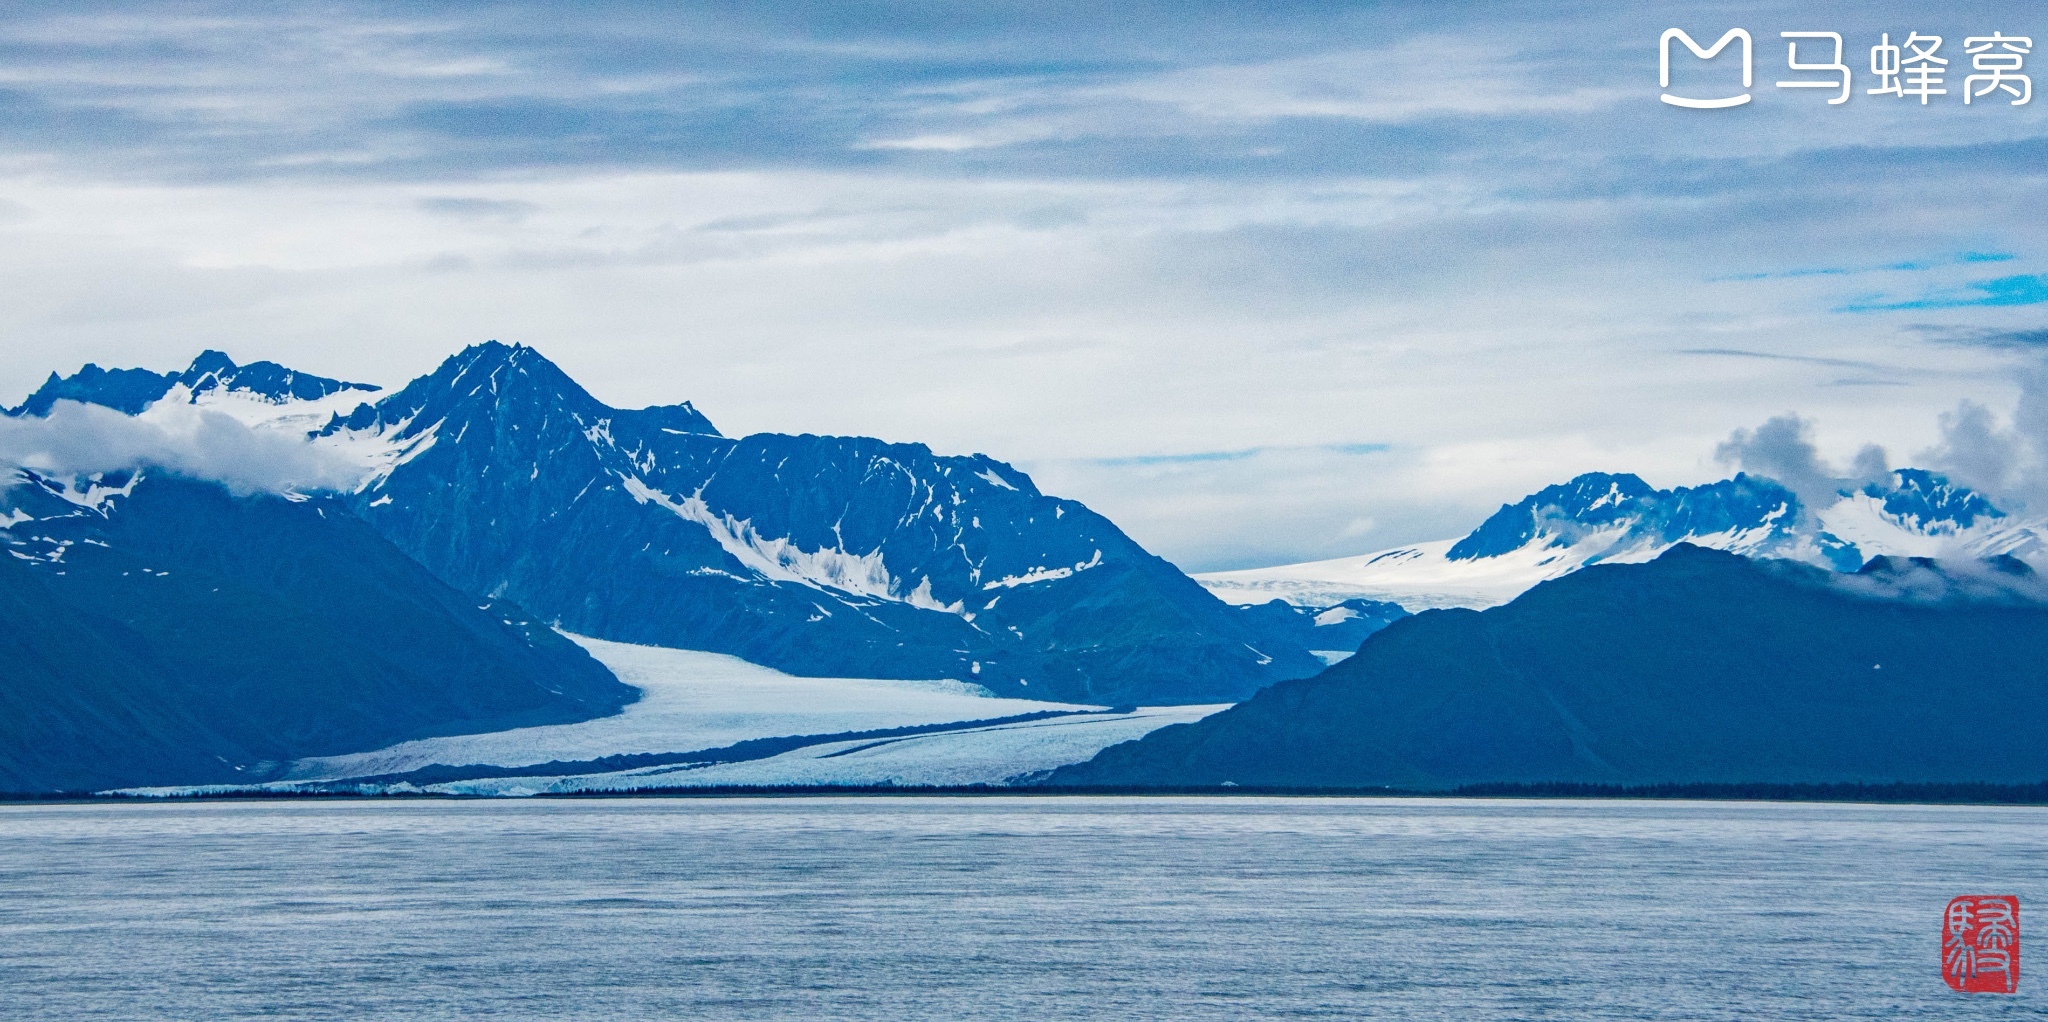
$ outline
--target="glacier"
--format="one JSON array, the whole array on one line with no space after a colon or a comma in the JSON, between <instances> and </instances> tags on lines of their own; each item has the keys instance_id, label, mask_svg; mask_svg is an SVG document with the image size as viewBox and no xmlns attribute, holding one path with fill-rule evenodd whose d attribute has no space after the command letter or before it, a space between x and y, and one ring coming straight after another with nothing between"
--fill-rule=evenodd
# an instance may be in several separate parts
<instances>
[{"instance_id":1,"label":"glacier","mask_svg":"<svg viewBox=\"0 0 2048 1022\"><path fill-rule=\"evenodd\" d=\"M276 781L247 785L152 786L119 790L119 794L161 797L246 791L355 790L503 796L679 787L744 786L1000 785L1025 781L1172 724L1193 722L1228 707L1225 703L1125 709L995 697L979 686L952 680L921 681L796 677L718 654L569 637L642 695L618 714L580 722L414 740L373 751L298 760ZM582 774L498 776L420 785L390 778L434 766L521 767L598 760L609 756L714 751L749 739L819 736L781 754L735 762L683 762ZM912 735L847 739L832 736L921 725L951 725Z\"/></svg>"},{"instance_id":2,"label":"glacier","mask_svg":"<svg viewBox=\"0 0 2048 1022\"><path fill-rule=\"evenodd\" d=\"M1086 712L1100 707L994 697L981 687L948 680L927 681L797 677L722 654L617 643L572 634L568 636L643 695L620 714L578 723L417 740L377 751L296 762L284 776L287 781L320 781L409 772L432 764L522 766L548 762L590 760L612 755L682 752L716 748L751 739L810 734L830 734L1005 717L1049 710Z\"/></svg>"}]
</instances>

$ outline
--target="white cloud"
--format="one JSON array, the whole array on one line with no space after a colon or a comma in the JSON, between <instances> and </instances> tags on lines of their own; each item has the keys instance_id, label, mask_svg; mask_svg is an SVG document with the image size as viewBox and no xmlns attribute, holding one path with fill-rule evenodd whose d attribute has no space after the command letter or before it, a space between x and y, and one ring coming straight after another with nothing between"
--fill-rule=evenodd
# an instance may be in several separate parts
<instances>
[{"instance_id":1,"label":"white cloud","mask_svg":"<svg viewBox=\"0 0 2048 1022\"><path fill-rule=\"evenodd\" d=\"M1487 116L1588 114L1638 96L1639 91L1614 86L1592 87L1558 76L1554 67L1527 60L1502 43L1484 39L1424 35L1381 48L1340 50L1265 62L1202 67L1145 77L1114 88L1114 94L1175 107L1197 116L1225 120L1259 121L1287 117L1327 117L1391 123L1437 116Z\"/></svg>"},{"instance_id":2,"label":"white cloud","mask_svg":"<svg viewBox=\"0 0 2048 1022\"><path fill-rule=\"evenodd\" d=\"M109 408L70 401L57 401L47 417L0 417L0 464L22 467L53 478L74 478L152 466L186 476L220 482L236 493L335 490L352 489L366 474L362 465L293 433L246 425L232 417L191 405L180 387L134 417Z\"/></svg>"}]
</instances>

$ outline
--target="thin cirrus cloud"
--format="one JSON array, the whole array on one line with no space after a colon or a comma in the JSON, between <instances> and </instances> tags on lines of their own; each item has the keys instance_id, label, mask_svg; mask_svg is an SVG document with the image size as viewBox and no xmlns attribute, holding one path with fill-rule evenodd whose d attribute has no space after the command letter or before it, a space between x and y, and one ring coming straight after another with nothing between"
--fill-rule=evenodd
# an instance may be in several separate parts
<instances>
[{"instance_id":1,"label":"thin cirrus cloud","mask_svg":"<svg viewBox=\"0 0 2048 1022\"><path fill-rule=\"evenodd\" d=\"M2048 348L2048 328L2008 330L1994 329L1961 329L1923 324L1916 331L1935 343L2000 350L2028 352Z\"/></svg>"},{"instance_id":2,"label":"thin cirrus cloud","mask_svg":"<svg viewBox=\"0 0 2048 1022\"><path fill-rule=\"evenodd\" d=\"M1093 465L1106 468L1187 465L1248 460L1265 456L1297 453L1356 456L1385 453L1391 449L1387 444L1357 443L1352 444L1298 445L1283 447L1259 447L1234 450L1124 456L1090 459Z\"/></svg>"},{"instance_id":3,"label":"thin cirrus cloud","mask_svg":"<svg viewBox=\"0 0 2048 1022\"><path fill-rule=\"evenodd\" d=\"M1731 281L1796 279L1810 277L1849 276L1885 272L1914 272L1932 270L1948 266L2006 262L2018 257L2012 253L1998 252L1965 252L1952 255L1871 265L1852 266L1808 267L1731 275L1718 279Z\"/></svg>"}]
</instances>

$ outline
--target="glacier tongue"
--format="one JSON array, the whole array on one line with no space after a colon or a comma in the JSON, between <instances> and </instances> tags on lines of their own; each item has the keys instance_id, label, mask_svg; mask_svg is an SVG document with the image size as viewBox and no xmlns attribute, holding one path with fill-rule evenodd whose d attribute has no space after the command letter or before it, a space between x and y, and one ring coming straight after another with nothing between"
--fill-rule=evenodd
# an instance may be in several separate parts
<instances>
[{"instance_id":1,"label":"glacier tongue","mask_svg":"<svg viewBox=\"0 0 2048 1022\"><path fill-rule=\"evenodd\" d=\"M796 677L719 654L633 645L570 635L624 681L642 690L642 698L617 715L578 723L412 741L381 750L300 761L285 777L295 783L408 772L434 764L517 767L554 761L591 760L613 755L685 752L726 746L750 739L809 734L829 734L1003 717L1045 711L1089 712L1100 707L991 697L985 688L955 681L909 681Z\"/></svg>"}]
</instances>

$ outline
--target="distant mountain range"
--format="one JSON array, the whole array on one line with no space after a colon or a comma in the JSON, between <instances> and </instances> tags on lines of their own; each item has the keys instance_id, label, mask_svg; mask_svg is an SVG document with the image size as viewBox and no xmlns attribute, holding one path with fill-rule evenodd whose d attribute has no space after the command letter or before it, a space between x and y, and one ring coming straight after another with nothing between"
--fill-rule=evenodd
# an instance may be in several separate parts
<instances>
[{"instance_id":1,"label":"distant mountain range","mask_svg":"<svg viewBox=\"0 0 2048 1022\"><path fill-rule=\"evenodd\" d=\"M1200 575L1197 580L1221 597L1239 604L1283 599L1320 607L1351 597L1393 601L1413 611L1433 607L1486 607L1504 603L1543 580L1558 578L1591 564L1645 562L1680 543L1855 572L1876 556L1982 558L2006 555L2029 557L2042 553L2048 527L2009 517L1985 497L1927 471L1908 468L1892 473L1887 483L1844 488L1829 506L1813 513L1790 490L1767 478L1743 475L1707 485L1660 490L1629 474L1589 473L1504 506L1467 536L1320 562Z\"/></svg>"},{"instance_id":2,"label":"distant mountain range","mask_svg":"<svg viewBox=\"0 0 2048 1022\"><path fill-rule=\"evenodd\" d=\"M690 403L629 410L604 405L531 348L490 343L470 348L392 391L206 352L181 373L86 368L48 381L9 415L17 437L105 426L257 435L341 468L342 492L252 492L178 475L155 462L111 472L6 467L0 490L0 790L244 784L274 780L289 762L372 751L415 739L579 722L614 714L637 694L563 635L720 653L813 679L956 679L1000 696L1098 706L1245 703L1059 770L1056 783L1443 787L1492 782L2039 781L2048 764L2025 750L1993 764L1940 757L1986 725L2038 749L2048 593L2020 559L2042 554L2042 529L1929 472L1902 468L1883 483L1846 487L1816 512L1775 481L1751 476L1662 491L1631 475L1589 474L1507 505L1464 538L1306 565L1189 578L1080 503L1044 494L1009 464L866 438L768 434L728 438ZM1085 724L1143 732L1169 719L1148 711ZM655 735L624 751L679 756Z\"/></svg>"},{"instance_id":3,"label":"distant mountain range","mask_svg":"<svg viewBox=\"0 0 2048 1022\"><path fill-rule=\"evenodd\" d=\"M602 404L533 349L494 343L472 346L396 392L304 374L267 362L242 366L209 351L181 374L89 367L70 377L55 376L10 415L41 415L66 398L135 413L156 400L183 400L263 427L301 432L363 466L364 482L341 502L449 586L479 596L513 601L560 628L609 640L725 652L796 675L961 679L1007 696L1115 705L1228 701L1323 666L1311 650L1345 650L1401 611L1367 602L1311 608L1238 609L1225 604L1081 503L1041 494L1026 475L986 456L940 457L923 446L862 438L769 434L727 439L690 403L624 411Z\"/></svg>"},{"instance_id":4,"label":"distant mountain range","mask_svg":"<svg viewBox=\"0 0 2048 1022\"><path fill-rule=\"evenodd\" d=\"M1599 784L1976 782L2033 784L2048 776L2048 585L2011 556L1969 563L1880 557L1852 574L1780 560L1755 560L1681 543L1647 563L1591 565L1489 610L1437 609L1398 621L1365 641L1356 655L1316 677L1282 683L1200 722L1166 728L1054 773L1049 783L1066 785L1356 787L1443 790L1469 784L1578 782Z\"/></svg>"}]
</instances>

